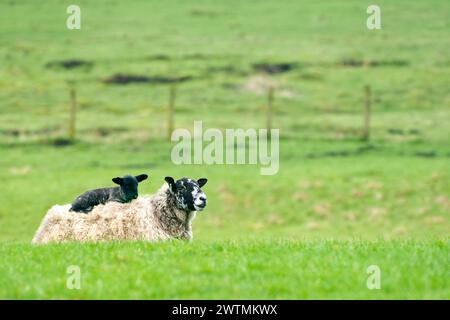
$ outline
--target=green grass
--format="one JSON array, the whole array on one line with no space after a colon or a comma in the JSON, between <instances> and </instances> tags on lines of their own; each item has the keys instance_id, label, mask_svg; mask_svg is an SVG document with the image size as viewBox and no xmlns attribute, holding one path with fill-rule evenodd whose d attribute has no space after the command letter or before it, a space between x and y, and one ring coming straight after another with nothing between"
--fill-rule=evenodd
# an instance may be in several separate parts
<instances>
[{"instance_id":1,"label":"green grass","mask_svg":"<svg viewBox=\"0 0 450 320\"><path fill-rule=\"evenodd\" d=\"M259 176L259 166L174 166L170 161L170 148L165 142L139 146L111 145L77 145L65 148L55 148L51 146L35 146L2 148L4 156L0 162L4 169L0 177L5 183L0 194L0 240L29 242L48 208L57 203L61 204L70 203L75 195L96 186L108 185L111 178L126 172L151 174L149 180L140 185L140 195L154 193L163 183L165 175L198 177L205 176L210 180L204 188L209 200L208 208L200 214L194 222L194 234L196 239L207 240L281 237L319 239L323 238L346 239L357 237L368 240L380 238L424 239L448 235L449 183L448 159L439 155L433 158L416 157L414 149L408 149L409 156L405 156L402 148L396 148L382 145L361 155L309 158L309 154L321 155L331 149L329 143L299 144L282 140L280 172L273 176ZM360 146L360 142L340 145L338 150L354 151Z\"/></svg>"},{"instance_id":2,"label":"green grass","mask_svg":"<svg viewBox=\"0 0 450 320\"><path fill-rule=\"evenodd\" d=\"M59 0L39 1L0 1L0 257L0 298L444 298L449 298L448 269L448 245L450 209L450 91L450 24L448 17L449 1L377 1L382 13L382 30L370 31L366 29L367 4L357 0L339 1L242 1L238 0L216 1L78 1L82 11L82 30L70 31L65 28L67 3ZM162 185L164 176L207 177L208 208L195 219L193 244L103 244L32 247L28 244L47 210L53 205L68 203L86 189L110 185L112 177L127 174L149 173L150 179L140 186L140 194L150 194ZM266 126L264 83L271 82L276 86L273 126L280 129L280 171L275 176L260 176L258 166L175 166L169 159L173 144L166 141L166 109L169 87L163 84L107 85L100 80L120 72L148 76L192 76L177 87L175 127L192 129L194 120L203 120L203 128L260 128ZM55 146L54 141L67 135L69 86L76 87L78 106L76 143L66 146ZM373 93L370 142L361 142L363 87L369 83ZM65 270L69 264L79 264L83 271L83 290L65 290ZM252 65L263 62L297 64L290 72L268 75L255 71ZM382 290L369 291L365 286L367 265L379 264L382 270ZM68 59L83 59L92 63L91 68L48 68L47 64ZM354 61L362 65L350 66L344 62Z\"/></svg>"},{"instance_id":3,"label":"green grass","mask_svg":"<svg viewBox=\"0 0 450 320\"><path fill-rule=\"evenodd\" d=\"M268 242L176 243L113 243L98 245L82 245L72 244L35 247L28 245L1 245L0 250L3 262L0 266L0 298L93 299L295 299L450 299L448 264L448 241L406 242L363 242L359 241L343 242L332 241L306 242L272 241ZM368 276L366 270L369 265L377 265L381 272L381 289L369 290L366 283ZM80 266L81 289L70 290L65 286L70 275L66 269L72 265Z\"/></svg>"},{"instance_id":4,"label":"green grass","mask_svg":"<svg viewBox=\"0 0 450 320\"><path fill-rule=\"evenodd\" d=\"M450 96L448 90L450 78L448 3L444 0L422 2L398 1L378 1L382 10L382 31L369 31L366 27L366 4L356 0L349 0L336 4L325 1L285 1L282 6L276 1L243 2L238 0L226 1L133 1L133 5L120 1L78 1L82 11L82 27L78 32L65 29L66 2L54 0L43 4L30 1L0 3L0 78L3 128L36 131L53 128L49 135L64 134L67 115L68 81L75 82L80 104L78 129L81 139L102 143L106 141L159 139L165 136L165 106L169 97L167 85L105 85L99 80L116 73L128 73L152 76L190 75L194 78L180 86L177 98L176 125L190 128L194 119L202 119L208 127L262 127L265 123L263 108L267 98L254 89L245 90L257 74L251 65L262 62L293 62L299 65L290 72L271 76L270 80L281 88L277 91L275 126L282 130L282 135L297 138L317 138L340 139L354 137L360 128L364 84L370 84L374 93L373 137L377 139L436 142L445 143L450 132L445 119L449 117ZM50 62L76 58L93 62L93 67L67 70L45 67ZM365 67L350 67L341 65L343 60L352 60L384 63L379 66ZM418 134L394 137L386 131L391 128L418 129ZM112 136L102 137L97 134L97 128L126 129ZM0 133L0 141L16 142L15 138ZM23 139L38 139L39 135L24 135Z\"/></svg>"}]
</instances>

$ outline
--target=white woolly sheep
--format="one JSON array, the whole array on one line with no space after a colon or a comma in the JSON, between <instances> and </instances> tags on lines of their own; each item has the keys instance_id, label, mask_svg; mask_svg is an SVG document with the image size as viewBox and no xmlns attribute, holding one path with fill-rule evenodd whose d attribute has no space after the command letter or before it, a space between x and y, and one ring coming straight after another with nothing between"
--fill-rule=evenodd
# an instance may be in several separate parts
<instances>
[{"instance_id":1,"label":"white woolly sheep","mask_svg":"<svg viewBox=\"0 0 450 320\"><path fill-rule=\"evenodd\" d=\"M188 178L183 178L176 181L170 177L165 177L166 182L155 195L141 197L129 203L108 202L104 205L97 206L88 214L81 214L69 211L70 205L55 205L48 211L34 237L31 243L40 244L55 242L78 241L83 242L121 240L141 240L152 241L172 239L181 239L190 241L192 237L192 230L191 223L197 212L203 210L206 205L206 196L200 188L206 184L207 180L203 178L196 181Z\"/></svg>"}]
</instances>

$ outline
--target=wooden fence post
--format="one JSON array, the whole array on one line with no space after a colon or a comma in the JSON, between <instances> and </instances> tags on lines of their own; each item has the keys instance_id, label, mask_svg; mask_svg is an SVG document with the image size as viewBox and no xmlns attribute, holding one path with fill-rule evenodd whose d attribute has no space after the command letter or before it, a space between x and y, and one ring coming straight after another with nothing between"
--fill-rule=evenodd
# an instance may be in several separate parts
<instances>
[{"instance_id":1,"label":"wooden fence post","mask_svg":"<svg viewBox=\"0 0 450 320\"><path fill-rule=\"evenodd\" d=\"M271 136L272 122L273 112L273 108L274 92L274 88L273 86L269 86L268 91L268 97L267 95L268 100L267 109L267 122L266 126L268 131L268 137L270 140Z\"/></svg>"},{"instance_id":2,"label":"wooden fence post","mask_svg":"<svg viewBox=\"0 0 450 320\"><path fill-rule=\"evenodd\" d=\"M363 137L362 135L363 140L369 140L370 136L370 123L371 103L371 89L369 85L366 85L364 89L364 120Z\"/></svg>"}]
</instances>

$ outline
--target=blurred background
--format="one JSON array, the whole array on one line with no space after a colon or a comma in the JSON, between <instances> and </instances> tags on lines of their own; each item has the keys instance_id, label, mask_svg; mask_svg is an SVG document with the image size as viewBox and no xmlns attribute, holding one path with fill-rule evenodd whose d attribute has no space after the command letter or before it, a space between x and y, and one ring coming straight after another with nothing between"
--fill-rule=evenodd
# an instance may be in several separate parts
<instances>
[{"instance_id":1,"label":"blurred background","mask_svg":"<svg viewBox=\"0 0 450 320\"><path fill-rule=\"evenodd\" d=\"M368 4L357 0L339 1L184 1L76 1L81 10L81 30L69 30L66 26L68 4L64 1L25 1L1 0L0 8L0 240L29 242L47 210L53 205L68 203L85 190L112 185L111 178L128 174L149 173L150 179L140 185L140 194L152 193L162 185L164 176L207 178L208 207L194 222L195 239L290 238L376 239L381 238L430 238L448 235L450 202L450 125L450 33L448 1L376 1L381 9L382 30L368 30L366 26ZM266 128L269 122L280 131L280 172L273 176L260 176L259 165L174 166L169 158L173 144L167 137L172 128L192 129L194 120L203 120L203 128Z\"/></svg>"}]
</instances>

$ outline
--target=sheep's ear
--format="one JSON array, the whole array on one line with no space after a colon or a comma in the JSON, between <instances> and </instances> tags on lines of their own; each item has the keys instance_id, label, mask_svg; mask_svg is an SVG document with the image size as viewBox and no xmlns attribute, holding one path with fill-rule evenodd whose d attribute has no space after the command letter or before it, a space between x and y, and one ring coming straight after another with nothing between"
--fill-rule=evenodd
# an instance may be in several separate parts
<instances>
[{"instance_id":1,"label":"sheep's ear","mask_svg":"<svg viewBox=\"0 0 450 320\"><path fill-rule=\"evenodd\" d=\"M176 191L176 187L174 179L171 177L165 177L165 180L168 184L171 191L174 192Z\"/></svg>"},{"instance_id":2,"label":"sheep's ear","mask_svg":"<svg viewBox=\"0 0 450 320\"><path fill-rule=\"evenodd\" d=\"M147 179L148 177L148 175L144 174L142 174L135 177L139 183L140 182L141 182Z\"/></svg>"},{"instance_id":3,"label":"sheep's ear","mask_svg":"<svg viewBox=\"0 0 450 320\"><path fill-rule=\"evenodd\" d=\"M199 184L200 188L204 186L207 182L208 180L205 178L201 178L197 180L198 184Z\"/></svg>"},{"instance_id":4,"label":"sheep's ear","mask_svg":"<svg viewBox=\"0 0 450 320\"><path fill-rule=\"evenodd\" d=\"M120 185L124 184L123 183L123 179L119 177L115 177L117 178L113 178L112 181L117 184Z\"/></svg>"}]
</instances>

